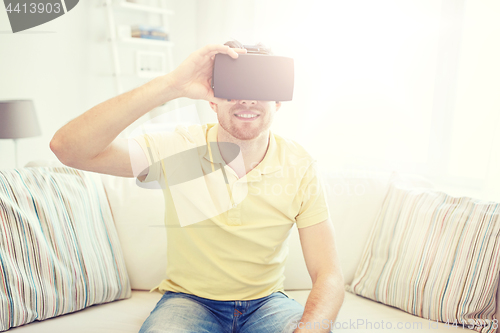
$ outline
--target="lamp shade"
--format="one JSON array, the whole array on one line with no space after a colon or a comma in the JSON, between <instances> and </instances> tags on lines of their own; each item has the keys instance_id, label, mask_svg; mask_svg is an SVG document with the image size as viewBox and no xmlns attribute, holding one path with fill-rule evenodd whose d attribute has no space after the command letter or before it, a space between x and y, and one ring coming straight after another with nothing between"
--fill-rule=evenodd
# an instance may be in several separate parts
<instances>
[{"instance_id":1,"label":"lamp shade","mask_svg":"<svg viewBox=\"0 0 500 333\"><path fill-rule=\"evenodd\" d=\"M32 100L9 100L5 101L0 101L0 139L12 139L32 137L41 135L41 132Z\"/></svg>"}]
</instances>

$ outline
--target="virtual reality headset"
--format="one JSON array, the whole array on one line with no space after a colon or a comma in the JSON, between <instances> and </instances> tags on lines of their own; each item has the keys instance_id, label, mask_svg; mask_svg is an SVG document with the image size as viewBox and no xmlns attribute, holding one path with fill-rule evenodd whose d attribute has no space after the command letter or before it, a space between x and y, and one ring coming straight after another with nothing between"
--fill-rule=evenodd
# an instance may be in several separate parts
<instances>
[{"instance_id":1,"label":"virtual reality headset","mask_svg":"<svg viewBox=\"0 0 500 333\"><path fill-rule=\"evenodd\" d=\"M294 83L294 62L292 58L263 54L250 54L239 54L237 59L233 59L229 55L223 54L216 54L214 62L212 81L212 86L215 97L227 99L242 100L283 101L288 101L292 100Z\"/></svg>"}]
</instances>

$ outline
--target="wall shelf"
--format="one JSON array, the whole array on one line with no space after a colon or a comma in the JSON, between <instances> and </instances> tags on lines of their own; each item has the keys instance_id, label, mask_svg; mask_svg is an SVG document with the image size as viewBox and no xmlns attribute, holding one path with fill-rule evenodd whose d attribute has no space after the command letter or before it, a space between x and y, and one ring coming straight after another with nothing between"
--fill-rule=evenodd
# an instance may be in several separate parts
<instances>
[{"instance_id":1,"label":"wall shelf","mask_svg":"<svg viewBox=\"0 0 500 333\"><path fill-rule=\"evenodd\" d=\"M126 9L141 11L156 13L161 14L173 15L174 11L164 8L145 5L143 5L126 1L122 0L117 3L117 6Z\"/></svg>"},{"instance_id":2,"label":"wall shelf","mask_svg":"<svg viewBox=\"0 0 500 333\"><path fill-rule=\"evenodd\" d=\"M172 52L174 43L164 40L132 37L132 28L131 24L138 25L151 26L151 24L158 25L154 17L161 19L161 31L165 31L170 37L169 21L174 12L167 8L167 0L158 0L158 5L154 6L120 0L104 0L108 21L108 26L109 32L108 39L111 50L113 70L112 75L114 79L117 94L122 94L132 86L136 86L133 82L144 84L144 81L167 73L173 70L173 56ZM120 55L130 54L131 49L136 49L136 58L135 73L130 75L127 69L122 74ZM175 111L176 120L180 120L179 111L179 101L176 99L169 103L169 108L173 107ZM119 134L125 137L131 132L132 124ZM147 113L139 119L151 119L151 113ZM154 51L150 50L150 46L161 47L161 50ZM142 15L138 12L150 13L156 15ZM134 18L136 22L131 23L131 18ZM128 10L128 14L123 12Z\"/></svg>"},{"instance_id":3,"label":"wall shelf","mask_svg":"<svg viewBox=\"0 0 500 333\"><path fill-rule=\"evenodd\" d=\"M120 42L127 43L135 44L150 45L168 47L172 47L174 44L172 42L168 41L151 39L143 38L127 37L129 38L121 37L118 39Z\"/></svg>"}]
</instances>

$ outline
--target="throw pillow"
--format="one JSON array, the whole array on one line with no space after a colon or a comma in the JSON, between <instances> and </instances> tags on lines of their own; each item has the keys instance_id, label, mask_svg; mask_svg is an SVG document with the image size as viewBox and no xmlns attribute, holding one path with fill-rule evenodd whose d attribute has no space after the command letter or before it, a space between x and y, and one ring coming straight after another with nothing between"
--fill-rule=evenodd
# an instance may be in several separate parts
<instances>
[{"instance_id":1,"label":"throw pillow","mask_svg":"<svg viewBox=\"0 0 500 333\"><path fill-rule=\"evenodd\" d=\"M102 184L97 174L82 171L66 167L38 167L0 170L0 331L32 322L36 320L42 320L83 309L92 305L130 297L131 291L122 253L110 210Z\"/></svg>"},{"instance_id":2,"label":"throw pillow","mask_svg":"<svg viewBox=\"0 0 500 333\"><path fill-rule=\"evenodd\" d=\"M365 248L362 259L351 284L346 286L346 290L359 295L400 309L414 315L436 321L458 325L481 332L494 332L498 322L495 315L497 287L499 282L500 232L500 203L481 201L466 197L452 197L442 192L426 189L400 186L395 182L390 186Z\"/></svg>"}]
</instances>

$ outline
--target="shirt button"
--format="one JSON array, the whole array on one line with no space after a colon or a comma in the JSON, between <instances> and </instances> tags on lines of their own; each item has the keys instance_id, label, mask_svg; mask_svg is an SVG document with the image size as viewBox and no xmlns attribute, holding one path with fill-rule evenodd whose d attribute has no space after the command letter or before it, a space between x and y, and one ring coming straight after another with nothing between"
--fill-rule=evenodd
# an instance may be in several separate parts
<instances>
[{"instance_id":1,"label":"shirt button","mask_svg":"<svg viewBox=\"0 0 500 333\"><path fill-rule=\"evenodd\" d=\"M232 208L236 208L237 204L233 204L232 207Z\"/></svg>"}]
</instances>

